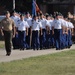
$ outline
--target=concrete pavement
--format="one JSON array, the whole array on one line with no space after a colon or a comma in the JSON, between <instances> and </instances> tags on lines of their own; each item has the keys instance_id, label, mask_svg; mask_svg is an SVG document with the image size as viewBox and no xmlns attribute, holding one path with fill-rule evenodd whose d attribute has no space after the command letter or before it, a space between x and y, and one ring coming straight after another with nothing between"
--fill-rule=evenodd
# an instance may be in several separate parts
<instances>
[{"instance_id":1,"label":"concrete pavement","mask_svg":"<svg viewBox=\"0 0 75 75\"><path fill-rule=\"evenodd\" d=\"M36 51L38 50L33 51L35 50L26 50L22 51L18 50L12 50L12 52L10 56L7 56L5 55L6 53L4 49L0 49L0 63L3 62L9 62L15 60L20 60L24 58L26 58L38 56L43 55L50 54L58 52L67 51L68 50L75 49L75 45L73 45L70 49L58 50L53 49L41 50Z\"/></svg>"}]
</instances>

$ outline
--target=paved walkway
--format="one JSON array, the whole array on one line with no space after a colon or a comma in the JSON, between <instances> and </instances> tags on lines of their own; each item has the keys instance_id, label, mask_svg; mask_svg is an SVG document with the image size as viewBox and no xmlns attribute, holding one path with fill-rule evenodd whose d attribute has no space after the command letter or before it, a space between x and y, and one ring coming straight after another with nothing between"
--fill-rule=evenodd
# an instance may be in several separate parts
<instances>
[{"instance_id":1,"label":"paved walkway","mask_svg":"<svg viewBox=\"0 0 75 75\"><path fill-rule=\"evenodd\" d=\"M58 50L58 51L54 49L40 50L37 51L36 49L36 51L32 50L26 50L22 51L18 50L12 50L12 54L9 56L5 56L6 53L4 49L0 49L0 63L3 62L7 62L15 60L20 60L24 58L27 58L37 56L43 55L50 54L58 52L70 50L70 49ZM75 45L74 45L70 48L73 49L75 49Z\"/></svg>"}]
</instances>

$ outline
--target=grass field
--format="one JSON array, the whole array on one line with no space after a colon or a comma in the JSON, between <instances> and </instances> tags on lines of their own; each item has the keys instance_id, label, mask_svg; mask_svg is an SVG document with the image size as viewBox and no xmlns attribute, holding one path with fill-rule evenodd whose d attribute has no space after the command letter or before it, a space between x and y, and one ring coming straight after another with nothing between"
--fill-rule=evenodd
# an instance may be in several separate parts
<instances>
[{"instance_id":1,"label":"grass field","mask_svg":"<svg viewBox=\"0 0 75 75\"><path fill-rule=\"evenodd\" d=\"M0 48L4 48L4 41L0 41Z\"/></svg>"},{"instance_id":2,"label":"grass field","mask_svg":"<svg viewBox=\"0 0 75 75\"><path fill-rule=\"evenodd\" d=\"M75 50L70 50L72 51L68 51L57 53L51 54L42 56L34 57L21 60L15 61L4 63L0 63L0 75L75 75Z\"/></svg>"}]
</instances>

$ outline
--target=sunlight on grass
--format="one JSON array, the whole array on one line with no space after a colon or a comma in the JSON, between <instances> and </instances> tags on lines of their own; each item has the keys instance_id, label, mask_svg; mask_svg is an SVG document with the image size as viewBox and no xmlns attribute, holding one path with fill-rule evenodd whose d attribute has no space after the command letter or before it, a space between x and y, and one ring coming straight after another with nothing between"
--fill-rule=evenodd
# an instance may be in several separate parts
<instances>
[{"instance_id":1,"label":"sunlight on grass","mask_svg":"<svg viewBox=\"0 0 75 75\"><path fill-rule=\"evenodd\" d=\"M75 50L70 50L72 51L69 51L58 53L51 54L42 56L28 58L26 59L15 61L10 62L6 63L0 63L0 75L75 75Z\"/></svg>"},{"instance_id":2,"label":"sunlight on grass","mask_svg":"<svg viewBox=\"0 0 75 75\"><path fill-rule=\"evenodd\" d=\"M4 41L0 41L0 48L4 48Z\"/></svg>"}]
</instances>

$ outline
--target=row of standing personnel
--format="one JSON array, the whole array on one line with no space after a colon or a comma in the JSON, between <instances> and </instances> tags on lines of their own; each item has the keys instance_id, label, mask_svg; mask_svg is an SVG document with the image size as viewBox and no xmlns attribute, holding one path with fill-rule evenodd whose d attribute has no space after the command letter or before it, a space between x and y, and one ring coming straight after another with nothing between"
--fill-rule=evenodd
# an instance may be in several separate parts
<instances>
[{"instance_id":1,"label":"row of standing personnel","mask_svg":"<svg viewBox=\"0 0 75 75\"><path fill-rule=\"evenodd\" d=\"M0 22L0 28L1 32L4 37L5 41L6 55L6 56L10 56L11 52L11 41L12 39L13 49L17 49L24 50L25 48L28 49L38 50L38 49L42 50L43 49L48 49L54 47L57 49L55 50L60 50L65 48L69 48L73 45L72 44L71 36L73 32L73 27L74 29L72 22L71 24L70 20L62 18L64 17L58 14L56 14L55 18L52 17L48 15L46 17L42 14L39 16L33 16L33 17L32 19L29 13L26 14L26 16L22 14L21 15L17 14L15 13L17 12L13 12L13 14L10 18L10 13L8 10L5 14L6 17ZM12 32L13 30L13 33ZM13 38L12 36L13 35Z\"/></svg>"},{"instance_id":2,"label":"row of standing personnel","mask_svg":"<svg viewBox=\"0 0 75 75\"><path fill-rule=\"evenodd\" d=\"M16 14L14 11L13 16L10 17L14 20L14 21L16 25L16 32L15 39L14 37L12 41L13 43L13 48L15 49L19 48L17 49L24 50L26 47L26 49L30 49L33 48L31 49L36 50L41 49L39 50L45 49L54 48L55 46L56 50L66 49L64 48L70 48L72 46L72 42L71 37L72 39L73 30L74 26L73 25L70 21L70 19L66 18L65 19L62 15L58 14L55 15L55 18L51 17L53 16L47 15L46 17L42 14L39 16L33 16L33 17L32 19L29 13L26 14L26 16L22 14L21 13L20 17L16 16Z\"/></svg>"}]
</instances>

